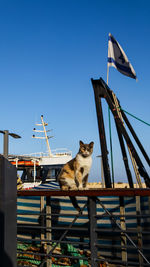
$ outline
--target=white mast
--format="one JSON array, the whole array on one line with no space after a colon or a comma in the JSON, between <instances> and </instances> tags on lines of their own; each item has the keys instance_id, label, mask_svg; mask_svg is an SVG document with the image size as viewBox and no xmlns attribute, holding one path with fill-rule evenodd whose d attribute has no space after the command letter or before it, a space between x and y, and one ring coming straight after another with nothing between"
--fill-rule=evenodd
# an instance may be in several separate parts
<instances>
[{"instance_id":1,"label":"white mast","mask_svg":"<svg viewBox=\"0 0 150 267\"><path fill-rule=\"evenodd\" d=\"M52 154L49 143L48 139L54 137L52 136L47 136L47 132L49 132L51 131L49 130L46 131L45 125L46 126L48 126L48 123L45 123L43 119L43 115L41 115L41 120L42 124L35 124L38 126L43 126L43 131L41 130L36 130L34 127L33 131L42 133L42 131L45 135L45 137L37 137L34 135L31 137L41 139L46 139L47 146L48 148L49 155L51 158Z\"/></svg>"}]
</instances>

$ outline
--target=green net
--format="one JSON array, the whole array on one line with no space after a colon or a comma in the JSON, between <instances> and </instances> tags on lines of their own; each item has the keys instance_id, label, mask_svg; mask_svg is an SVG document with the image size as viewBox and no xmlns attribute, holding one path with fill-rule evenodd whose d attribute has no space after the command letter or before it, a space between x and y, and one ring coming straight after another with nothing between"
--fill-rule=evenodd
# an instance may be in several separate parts
<instances>
[{"instance_id":1,"label":"green net","mask_svg":"<svg viewBox=\"0 0 150 267\"><path fill-rule=\"evenodd\" d=\"M51 257L52 263L52 267L68 266L75 267L85 266L89 266L88 260L83 259L83 257L85 258L86 256L82 250L82 254L81 255L81 251L70 244L62 244L60 247L60 243L57 247L58 251L59 249L60 255L65 255L65 257ZM40 245L34 246L30 244L20 243L20 241L17 245L17 260L18 266L21 265L31 266L35 267L40 265L42 261L42 259L40 255L41 249ZM66 256L70 256L77 257L80 259L69 259L71 258ZM53 246L55 245L54 243ZM38 254L39 251L39 256Z\"/></svg>"}]
</instances>

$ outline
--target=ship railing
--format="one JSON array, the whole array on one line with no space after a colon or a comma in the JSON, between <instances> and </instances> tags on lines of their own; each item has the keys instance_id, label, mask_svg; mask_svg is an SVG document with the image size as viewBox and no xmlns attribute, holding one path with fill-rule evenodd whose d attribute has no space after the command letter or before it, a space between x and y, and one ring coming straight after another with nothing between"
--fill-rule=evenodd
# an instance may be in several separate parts
<instances>
[{"instance_id":1,"label":"ship railing","mask_svg":"<svg viewBox=\"0 0 150 267\"><path fill-rule=\"evenodd\" d=\"M62 149L57 149L50 151L52 152L52 156L72 156L72 152L71 151L64 148ZM47 152L36 152L34 153L25 154L22 156L31 157L36 157L38 158L49 157L49 153Z\"/></svg>"},{"instance_id":2,"label":"ship railing","mask_svg":"<svg viewBox=\"0 0 150 267\"><path fill-rule=\"evenodd\" d=\"M60 148L52 150L52 154L55 155L63 155L72 156L72 151L69 150L65 148Z\"/></svg>"},{"instance_id":3,"label":"ship railing","mask_svg":"<svg viewBox=\"0 0 150 267\"><path fill-rule=\"evenodd\" d=\"M25 266L25 264L38 264L39 267L46 266L75 266L90 266L94 267L103 266L150 266L150 189L99 189L71 191L51 190L36 190L18 191L19 204L24 199L29 208L29 200L33 201L34 196L40 204L37 210L32 208L18 211L18 222L17 226L18 232L17 238L18 246L17 254L18 256L18 266ZM75 196L81 208L79 212L74 209L68 197L73 197ZM37 217L37 222L33 220L33 216Z\"/></svg>"}]
</instances>

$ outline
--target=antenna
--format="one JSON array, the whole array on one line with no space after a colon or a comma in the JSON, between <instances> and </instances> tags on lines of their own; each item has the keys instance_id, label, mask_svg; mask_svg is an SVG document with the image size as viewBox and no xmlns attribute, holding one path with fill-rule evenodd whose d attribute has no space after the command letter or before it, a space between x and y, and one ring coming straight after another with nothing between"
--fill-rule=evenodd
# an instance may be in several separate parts
<instances>
[{"instance_id":1,"label":"antenna","mask_svg":"<svg viewBox=\"0 0 150 267\"><path fill-rule=\"evenodd\" d=\"M49 143L48 139L52 138L54 136L47 136L47 132L49 132L53 130L48 130L46 131L45 125L46 126L48 126L48 123L45 123L43 119L43 115L41 115L41 122L43 123L39 124L35 124L38 126L43 126L43 130L36 130L36 128L33 129L34 132L44 133L45 135L45 137L40 137L33 135L32 134L32 138L42 139L46 139L46 141L49 153L49 156L52 156L52 154Z\"/></svg>"}]
</instances>

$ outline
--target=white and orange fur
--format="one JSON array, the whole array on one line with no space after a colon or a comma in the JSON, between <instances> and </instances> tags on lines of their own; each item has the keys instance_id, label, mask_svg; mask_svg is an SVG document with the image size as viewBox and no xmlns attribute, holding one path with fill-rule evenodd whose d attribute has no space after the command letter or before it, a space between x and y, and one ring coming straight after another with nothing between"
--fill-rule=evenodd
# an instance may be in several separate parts
<instances>
[{"instance_id":1,"label":"white and orange fur","mask_svg":"<svg viewBox=\"0 0 150 267\"><path fill-rule=\"evenodd\" d=\"M62 190L75 190L80 189L78 190L86 189L87 187L88 177L91 167L92 163L92 159L91 154L92 156L94 142L88 143L90 144L85 144L81 141L78 143L80 144L79 151L76 156L76 157L71 160L63 166L59 175L58 176L58 181Z\"/></svg>"}]
</instances>

